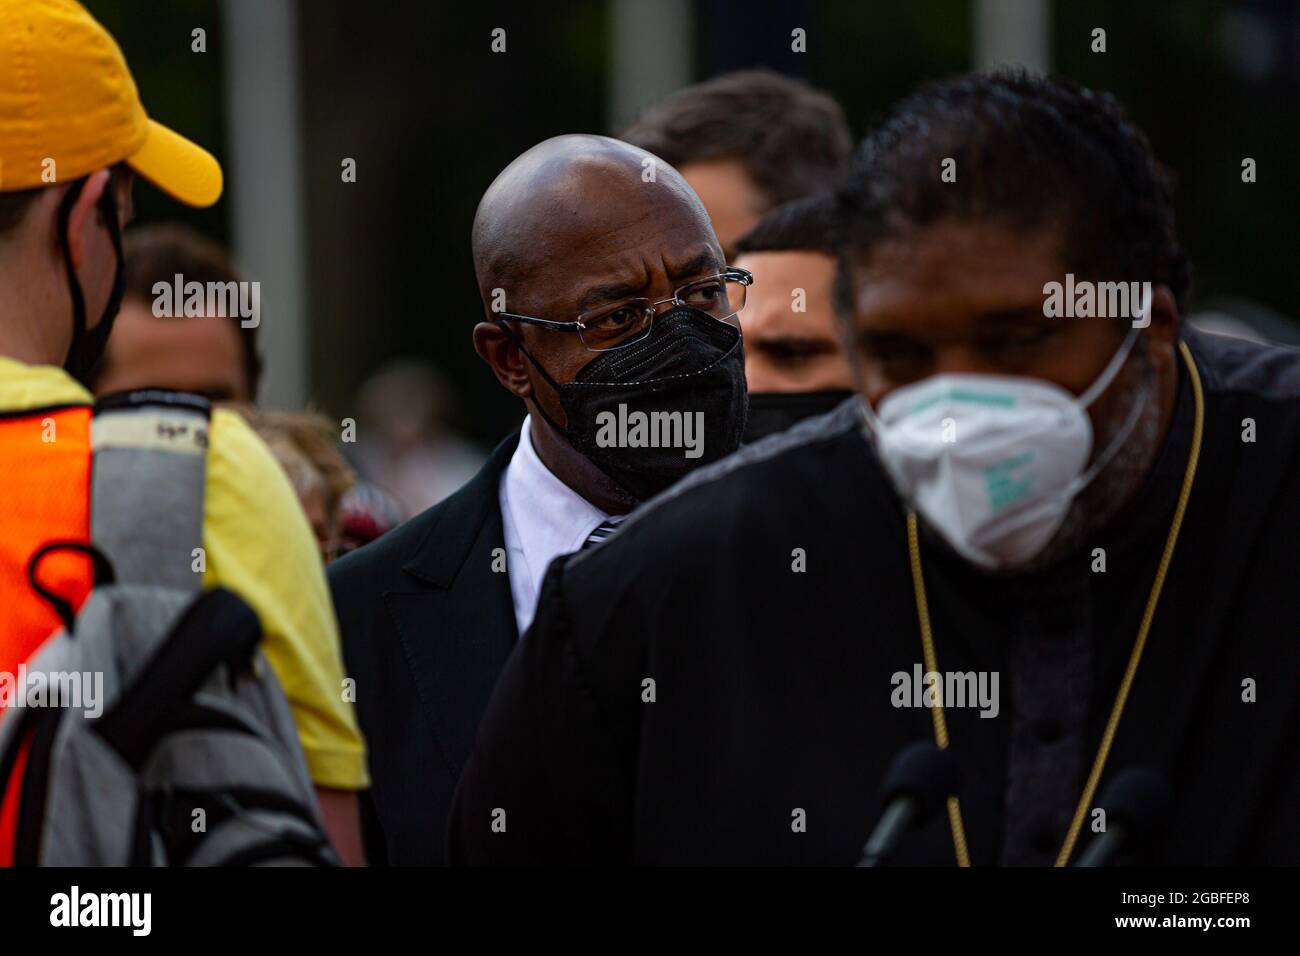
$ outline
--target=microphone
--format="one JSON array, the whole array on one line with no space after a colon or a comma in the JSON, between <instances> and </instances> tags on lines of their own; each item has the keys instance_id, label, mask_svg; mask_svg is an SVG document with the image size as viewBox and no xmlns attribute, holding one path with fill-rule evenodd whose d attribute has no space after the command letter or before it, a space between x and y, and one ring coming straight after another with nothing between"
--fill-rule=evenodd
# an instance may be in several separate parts
<instances>
[{"instance_id":1,"label":"microphone","mask_svg":"<svg viewBox=\"0 0 1300 956\"><path fill-rule=\"evenodd\" d=\"M1158 829L1161 815L1171 799L1170 790L1163 774L1151 767L1137 767L1123 770L1108 785L1099 803L1106 813L1107 828L1090 843L1075 865L1079 867L1101 867L1110 865L1120 851L1134 846L1142 834L1149 834Z\"/></svg>"},{"instance_id":2,"label":"microphone","mask_svg":"<svg viewBox=\"0 0 1300 956\"><path fill-rule=\"evenodd\" d=\"M879 821L866 842L857 867L873 867L882 865L895 849L905 833L923 825L945 804L948 796L956 792L960 774L956 760L948 750L942 750L931 741L923 740L908 745L895 756L886 775L882 790L885 807Z\"/></svg>"}]
</instances>

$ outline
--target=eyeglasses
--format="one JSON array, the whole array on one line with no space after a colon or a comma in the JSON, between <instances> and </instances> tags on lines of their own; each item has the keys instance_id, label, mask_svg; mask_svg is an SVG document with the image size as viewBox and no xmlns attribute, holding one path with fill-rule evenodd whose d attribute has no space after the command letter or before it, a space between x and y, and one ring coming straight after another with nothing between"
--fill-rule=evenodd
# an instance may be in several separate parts
<instances>
[{"instance_id":1,"label":"eyeglasses","mask_svg":"<svg viewBox=\"0 0 1300 956\"><path fill-rule=\"evenodd\" d=\"M742 310L745 303L747 287L753 282L753 274L740 268L728 268L715 275L693 281L678 288L671 298L656 301L645 298L632 298L581 313L575 321L562 322L509 313L498 313L498 319L510 319L551 329L578 332L585 347L591 351L606 351L631 345L649 336L659 306L669 302L675 307L688 306L704 312L724 323Z\"/></svg>"}]
</instances>

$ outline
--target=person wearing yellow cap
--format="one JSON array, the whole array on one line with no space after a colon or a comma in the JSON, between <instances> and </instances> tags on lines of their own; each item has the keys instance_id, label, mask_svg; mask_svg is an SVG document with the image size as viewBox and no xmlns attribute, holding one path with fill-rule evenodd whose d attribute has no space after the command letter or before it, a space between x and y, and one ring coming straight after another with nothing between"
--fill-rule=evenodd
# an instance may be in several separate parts
<instances>
[{"instance_id":1,"label":"person wearing yellow cap","mask_svg":"<svg viewBox=\"0 0 1300 956\"><path fill-rule=\"evenodd\" d=\"M131 185L136 174L183 203L198 207L215 204L222 192L222 170L211 154L148 117L124 58L112 36L74 0L0 0L0 608L0 671L13 672L60 625L57 615L32 603L26 575L33 540L88 538L89 502L85 495L51 494L48 471L29 462L51 463L59 453L84 482L89 466L90 393L81 385L102 356L123 291L122 227L132 218ZM223 587L241 596L258 614L264 635L263 649L286 692L327 831L346 862L361 862L356 792L368 786L364 748L344 686L338 633L315 543L292 489L271 454L237 413L218 408L211 413L203 508L204 588ZM68 421L57 442L40 436ZM79 427L88 439L78 447Z\"/></svg>"}]
</instances>

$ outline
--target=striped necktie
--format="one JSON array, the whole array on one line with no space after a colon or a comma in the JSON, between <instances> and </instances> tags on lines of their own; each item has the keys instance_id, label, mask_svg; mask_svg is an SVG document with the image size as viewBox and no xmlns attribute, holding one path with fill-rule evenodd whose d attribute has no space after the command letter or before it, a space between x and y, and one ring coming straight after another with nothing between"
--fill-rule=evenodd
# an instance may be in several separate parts
<instances>
[{"instance_id":1,"label":"striped necktie","mask_svg":"<svg viewBox=\"0 0 1300 956\"><path fill-rule=\"evenodd\" d=\"M617 524L609 521L605 521L592 531L582 546L582 550L586 550L600 543L610 537L617 529Z\"/></svg>"}]
</instances>

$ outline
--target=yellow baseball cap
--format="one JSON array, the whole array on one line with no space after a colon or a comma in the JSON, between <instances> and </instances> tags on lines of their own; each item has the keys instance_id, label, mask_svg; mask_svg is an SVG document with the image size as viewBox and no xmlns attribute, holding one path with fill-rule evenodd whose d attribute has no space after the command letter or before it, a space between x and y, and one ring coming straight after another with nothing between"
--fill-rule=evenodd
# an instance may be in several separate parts
<instances>
[{"instance_id":1,"label":"yellow baseball cap","mask_svg":"<svg viewBox=\"0 0 1300 956\"><path fill-rule=\"evenodd\" d=\"M147 180L181 202L198 207L211 206L221 196L223 181L220 165L207 151L147 117L127 64L115 40L84 8L73 0L0 0L0 191L10 192L68 182L123 161Z\"/></svg>"}]
</instances>

